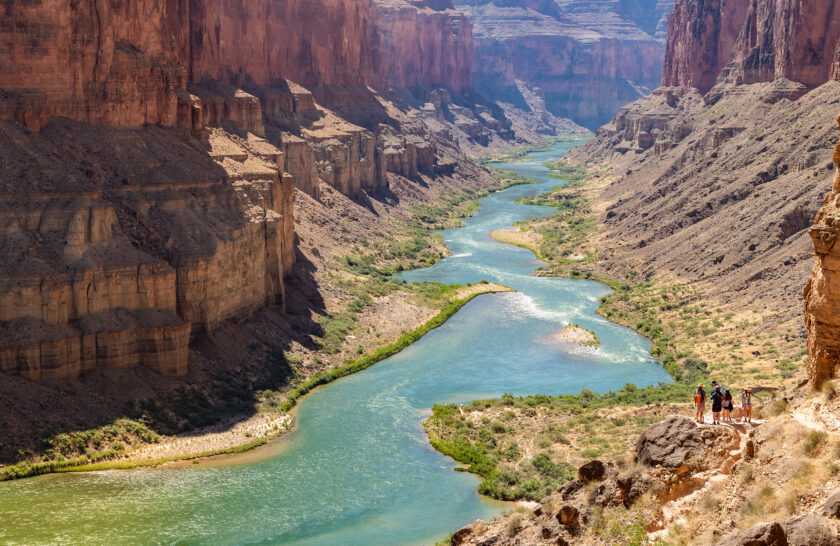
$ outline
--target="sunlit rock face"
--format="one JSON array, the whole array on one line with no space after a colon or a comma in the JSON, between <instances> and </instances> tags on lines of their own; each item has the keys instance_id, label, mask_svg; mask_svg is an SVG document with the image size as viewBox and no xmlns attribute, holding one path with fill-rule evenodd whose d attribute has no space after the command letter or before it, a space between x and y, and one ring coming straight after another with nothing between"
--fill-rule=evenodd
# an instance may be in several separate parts
<instances>
[{"instance_id":1,"label":"sunlit rock face","mask_svg":"<svg viewBox=\"0 0 840 546\"><path fill-rule=\"evenodd\" d=\"M840 366L840 247L837 243L840 236L840 174L836 174L831 192L824 198L824 205L817 215L810 234L814 247L815 262L812 276L804 289L805 305L805 321L808 333L808 372L812 387L818 389L827 380L837 376ZM840 165L840 144L834 154L835 165Z\"/></svg>"},{"instance_id":2,"label":"sunlit rock face","mask_svg":"<svg viewBox=\"0 0 840 546\"><path fill-rule=\"evenodd\" d=\"M474 79L476 89L487 97L528 109L520 89L523 85L543 97L548 110L555 115L568 118L593 130L607 122L621 106L646 94L660 85L665 47L665 19L673 4L672 0L607 0L603 1L573 0L561 2L550 0L456 0L456 6L472 20L474 29Z\"/></svg>"},{"instance_id":3,"label":"sunlit rock face","mask_svg":"<svg viewBox=\"0 0 840 546\"><path fill-rule=\"evenodd\" d=\"M775 2L760 2L753 0L678 0L668 22L668 44L663 73L663 86L689 88L694 87L705 93L717 83L734 84L748 84L786 79L813 88L838 78L838 41L840 37L840 19L836 16L840 3L836 0L782 0Z\"/></svg>"}]
</instances>

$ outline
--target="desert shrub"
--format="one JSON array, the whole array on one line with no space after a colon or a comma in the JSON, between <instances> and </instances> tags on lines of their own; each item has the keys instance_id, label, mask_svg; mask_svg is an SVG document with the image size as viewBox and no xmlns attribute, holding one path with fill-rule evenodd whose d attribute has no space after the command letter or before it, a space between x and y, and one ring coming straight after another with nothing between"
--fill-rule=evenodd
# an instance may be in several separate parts
<instances>
[{"instance_id":1,"label":"desert shrub","mask_svg":"<svg viewBox=\"0 0 840 546\"><path fill-rule=\"evenodd\" d=\"M813 430L807 434L803 443L803 450L806 455L813 456L818 452L820 448L824 443L827 437L826 433L821 431Z\"/></svg>"}]
</instances>

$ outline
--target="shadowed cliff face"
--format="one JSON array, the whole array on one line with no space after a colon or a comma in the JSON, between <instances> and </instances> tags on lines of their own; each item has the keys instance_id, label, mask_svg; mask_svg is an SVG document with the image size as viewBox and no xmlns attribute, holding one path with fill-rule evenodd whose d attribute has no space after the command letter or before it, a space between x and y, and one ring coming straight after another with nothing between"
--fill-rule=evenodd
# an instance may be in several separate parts
<instances>
[{"instance_id":1,"label":"shadowed cliff face","mask_svg":"<svg viewBox=\"0 0 840 546\"><path fill-rule=\"evenodd\" d=\"M664 19L673 3L663 0L617 0L556 2L552 0L462 0L455 3L473 22L475 47L473 68L476 89L487 97L528 109L519 86L523 85L543 97L549 112L594 129L606 122L619 107L643 95L659 85L664 51Z\"/></svg>"},{"instance_id":2,"label":"shadowed cliff face","mask_svg":"<svg viewBox=\"0 0 840 546\"><path fill-rule=\"evenodd\" d=\"M818 213L814 224L810 231L810 235L815 251L815 262L812 276L804 289L805 307L805 321L808 333L808 374L813 388L819 388L827 380L837 376L840 366L840 246L836 245L840 234L840 172L835 177L831 192L825 196L823 208ZM840 144L838 144L834 157L835 165L840 166Z\"/></svg>"}]
</instances>

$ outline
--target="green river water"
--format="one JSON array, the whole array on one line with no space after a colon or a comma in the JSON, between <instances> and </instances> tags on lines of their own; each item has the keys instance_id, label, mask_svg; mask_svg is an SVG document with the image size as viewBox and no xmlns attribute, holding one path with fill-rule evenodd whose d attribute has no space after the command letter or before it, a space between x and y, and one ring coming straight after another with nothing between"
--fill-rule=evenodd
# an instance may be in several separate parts
<instances>
[{"instance_id":1,"label":"green river water","mask_svg":"<svg viewBox=\"0 0 840 546\"><path fill-rule=\"evenodd\" d=\"M464 284L485 279L509 285L518 292L479 296L447 322L402 352L364 371L319 389L299 403L297 431L267 447L219 464L184 465L168 468L53 475L0 484L0 543L173 544L335 544L339 545L430 544L478 518L492 518L508 507L477 496L478 478L452 470L456 463L431 448L420 424L434 403L471 401L510 392L517 395L575 393L586 387L597 392L618 389L629 381L641 386L671 379L649 354L648 340L595 314L599 299L609 289L592 281L534 277L529 274L541 264L529 251L492 241L489 233L523 219L554 214L552 209L515 204L515 198L545 192L559 182L549 178L541 162L562 156L574 143L559 143L547 151L530 154L531 161L502 166L540 180L539 184L514 187L482 199L480 210L461 227L443 232L452 256L431 268L404 273L402 279ZM597 350L574 350L549 340L571 321L595 332L602 343Z\"/></svg>"}]
</instances>

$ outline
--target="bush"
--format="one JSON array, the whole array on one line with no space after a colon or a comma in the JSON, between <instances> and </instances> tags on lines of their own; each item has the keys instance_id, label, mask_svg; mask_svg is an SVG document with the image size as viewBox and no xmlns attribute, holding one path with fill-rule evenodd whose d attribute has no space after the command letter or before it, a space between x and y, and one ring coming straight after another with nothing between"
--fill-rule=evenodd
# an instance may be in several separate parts
<instances>
[{"instance_id":1,"label":"bush","mask_svg":"<svg viewBox=\"0 0 840 546\"><path fill-rule=\"evenodd\" d=\"M807 434L803 443L803 450L807 456L812 456L816 454L824 443L827 437L826 433L821 431L813 430Z\"/></svg>"}]
</instances>

